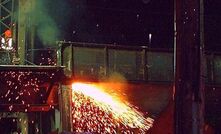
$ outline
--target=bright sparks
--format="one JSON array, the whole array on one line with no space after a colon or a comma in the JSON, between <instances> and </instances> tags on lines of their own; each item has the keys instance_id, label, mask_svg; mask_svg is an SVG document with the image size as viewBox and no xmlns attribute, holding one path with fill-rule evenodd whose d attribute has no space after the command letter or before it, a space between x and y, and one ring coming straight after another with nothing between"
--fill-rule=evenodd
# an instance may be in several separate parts
<instances>
[{"instance_id":1,"label":"bright sparks","mask_svg":"<svg viewBox=\"0 0 221 134\"><path fill-rule=\"evenodd\" d=\"M134 133L134 131L141 133L145 133L153 124L153 119L149 118L144 118L143 114L138 111L132 106L128 103L121 101L120 98L113 97L113 96L107 93L100 87L93 84L76 83L72 84L73 94L72 100L73 104L72 109L73 124L76 132L88 132L105 133L109 132L110 133Z\"/></svg>"}]
</instances>

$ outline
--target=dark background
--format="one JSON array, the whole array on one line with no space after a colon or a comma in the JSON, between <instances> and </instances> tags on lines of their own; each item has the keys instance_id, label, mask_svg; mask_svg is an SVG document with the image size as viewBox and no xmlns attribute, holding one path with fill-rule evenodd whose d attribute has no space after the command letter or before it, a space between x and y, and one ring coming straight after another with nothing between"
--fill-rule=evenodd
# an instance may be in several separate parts
<instances>
[{"instance_id":1,"label":"dark background","mask_svg":"<svg viewBox=\"0 0 221 134\"><path fill-rule=\"evenodd\" d=\"M221 1L219 0L204 0L205 2L205 21L205 43L206 47L208 50L221 51Z\"/></svg>"},{"instance_id":2,"label":"dark background","mask_svg":"<svg viewBox=\"0 0 221 134\"><path fill-rule=\"evenodd\" d=\"M64 2L60 2L52 4L47 4L51 7L48 8L59 27L59 29L61 32L60 39L71 41L87 42L104 43L109 43L123 45L148 45L149 39L149 34L152 33L152 38L151 47L157 47L164 48L173 47L173 0L153 0L149 2L146 0L147 2L140 0L92 0L67 0Z\"/></svg>"},{"instance_id":3,"label":"dark background","mask_svg":"<svg viewBox=\"0 0 221 134\"><path fill-rule=\"evenodd\" d=\"M59 40L62 40L80 42L108 43L122 45L147 45L153 48L173 48L173 32L174 0L61 0L46 0L47 10L57 24L59 31ZM205 26L205 45L207 50L212 50L221 51L221 0L205 0L204 4L205 8L204 22ZM152 34L151 44L149 44L149 34Z\"/></svg>"}]
</instances>

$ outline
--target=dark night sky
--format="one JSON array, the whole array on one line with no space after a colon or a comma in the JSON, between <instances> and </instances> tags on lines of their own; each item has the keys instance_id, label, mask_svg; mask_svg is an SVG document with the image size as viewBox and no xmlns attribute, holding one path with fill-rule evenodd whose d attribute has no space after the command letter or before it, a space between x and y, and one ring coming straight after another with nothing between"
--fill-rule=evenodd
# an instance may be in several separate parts
<instances>
[{"instance_id":1,"label":"dark night sky","mask_svg":"<svg viewBox=\"0 0 221 134\"><path fill-rule=\"evenodd\" d=\"M102 43L115 43L121 45L148 45L148 36L150 32L152 35L152 41L150 47L159 48L173 48L173 10L174 0L151 0L148 2L148 0L61 0L53 0L53 4L49 2L49 11L52 16L57 24L61 34L60 33L59 39L69 41L91 42ZM221 50L221 0L205 0L205 40L206 48L209 49ZM149 3L144 2L146 1Z\"/></svg>"},{"instance_id":2,"label":"dark night sky","mask_svg":"<svg viewBox=\"0 0 221 134\"><path fill-rule=\"evenodd\" d=\"M173 46L173 0L151 0L149 3L145 4L145 0L80 0L67 0L64 2L59 2L54 5L49 4L50 8L48 8L53 16L58 26L61 33L60 39L64 39L70 41L92 42L101 43L115 43L121 45L147 45L148 41L149 33L153 34L152 35L152 40L151 47L162 47L164 48Z\"/></svg>"},{"instance_id":3,"label":"dark night sky","mask_svg":"<svg viewBox=\"0 0 221 134\"><path fill-rule=\"evenodd\" d=\"M205 44L207 49L212 50L221 51L221 1L219 0L205 0L205 34Z\"/></svg>"}]
</instances>

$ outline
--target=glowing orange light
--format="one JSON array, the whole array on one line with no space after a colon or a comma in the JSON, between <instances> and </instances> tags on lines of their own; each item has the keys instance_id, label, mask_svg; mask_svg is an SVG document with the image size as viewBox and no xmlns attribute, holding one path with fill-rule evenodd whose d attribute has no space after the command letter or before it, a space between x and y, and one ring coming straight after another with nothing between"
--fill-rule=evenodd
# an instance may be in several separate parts
<instances>
[{"instance_id":1,"label":"glowing orange light","mask_svg":"<svg viewBox=\"0 0 221 134\"><path fill-rule=\"evenodd\" d=\"M4 36L10 38L12 35L11 30L6 30L4 34L6 35Z\"/></svg>"},{"instance_id":2,"label":"glowing orange light","mask_svg":"<svg viewBox=\"0 0 221 134\"><path fill-rule=\"evenodd\" d=\"M152 118L144 118L143 114L135 109L133 106L126 102L124 102L119 98L113 96L107 93L102 87L98 86L95 84L78 83L74 83L72 84L73 94L72 100L75 104L76 105L83 105L80 103L76 102L77 100L75 94L82 94L87 97L92 99L95 105L96 105L100 108L107 113L110 113L111 111L111 114L116 121L117 122L121 122L118 124L122 124L128 126L132 128L138 128L143 132L147 131L151 126L152 128L153 120ZM75 111L74 119L75 118L80 115L79 111Z\"/></svg>"}]
</instances>

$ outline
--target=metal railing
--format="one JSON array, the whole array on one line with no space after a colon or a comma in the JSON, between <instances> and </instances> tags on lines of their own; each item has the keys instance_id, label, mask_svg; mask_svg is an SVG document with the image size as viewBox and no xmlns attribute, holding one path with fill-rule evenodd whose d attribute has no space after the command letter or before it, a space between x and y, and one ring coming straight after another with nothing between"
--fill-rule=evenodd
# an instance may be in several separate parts
<instances>
[{"instance_id":1,"label":"metal railing","mask_svg":"<svg viewBox=\"0 0 221 134\"><path fill-rule=\"evenodd\" d=\"M87 79L100 79L104 78L109 77L115 73L118 73L124 77L128 80L138 81L161 82L173 82L174 76L174 57L173 50L163 49L152 49L145 46L121 46L109 44L84 43L72 42L58 42L59 48L58 64L66 67L64 71L66 76L69 77ZM210 52L206 51L205 54L206 61L205 70L205 82L208 84L217 85L221 84L221 52Z\"/></svg>"},{"instance_id":2,"label":"metal railing","mask_svg":"<svg viewBox=\"0 0 221 134\"><path fill-rule=\"evenodd\" d=\"M174 74L174 66L173 50L161 49L150 49L144 46L118 46L110 44L81 43L71 42L57 42L60 46L59 48L37 49L32 49L27 51L26 64L31 65L37 65L60 66L65 66L64 72L66 76L70 78L87 79L92 79L97 80L104 79L116 75L122 76L128 80L137 81L164 82L172 82ZM217 52L206 52L205 79L206 84L221 85L221 53ZM0 65L8 65L12 64L13 56L13 52L9 51L0 50Z\"/></svg>"},{"instance_id":3,"label":"metal railing","mask_svg":"<svg viewBox=\"0 0 221 134\"><path fill-rule=\"evenodd\" d=\"M43 65L56 66L57 64L57 50L54 48L49 48L47 49L31 49L27 50L26 59L26 64L33 65Z\"/></svg>"},{"instance_id":4,"label":"metal railing","mask_svg":"<svg viewBox=\"0 0 221 134\"><path fill-rule=\"evenodd\" d=\"M10 51L1 49L0 52L0 65L9 65L13 64L12 61L13 61L13 57L15 53L14 51Z\"/></svg>"},{"instance_id":5,"label":"metal railing","mask_svg":"<svg viewBox=\"0 0 221 134\"><path fill-rule=\"evenodd\" d=\"M136 47L138 46L119 46L108 44L99 44L87 43L65 42L58 42L60 46L59 52L60 56L59 60L60 65L66 66L64 71L66 76L68 77L80 79L104 79L108 77L111 77L115 75L122 76L128 80L137 81L148 81L169 82L173 81L173 55L172 50L161 49L161 50L157 49L153 50L148 48L144 46Z\"/></svg>"}]
</instances>

